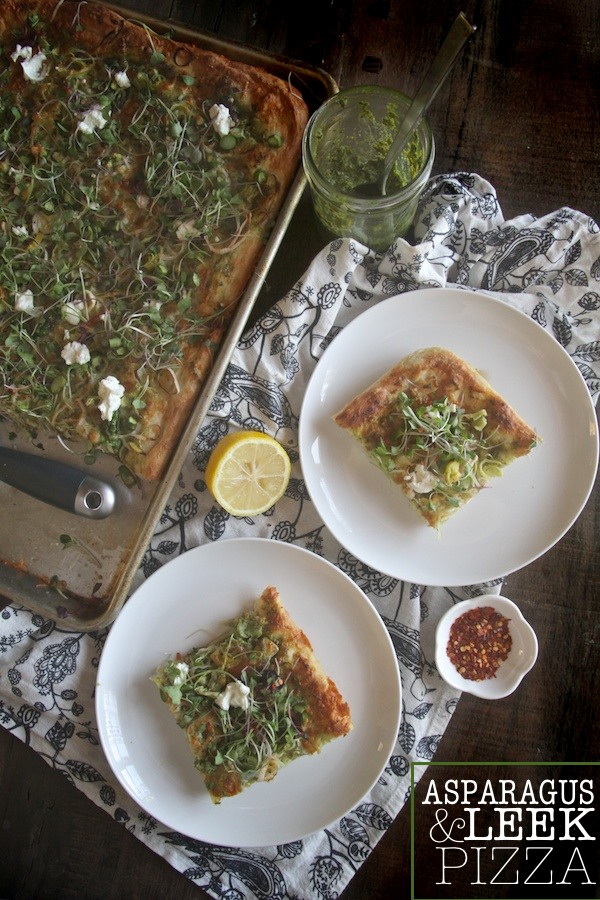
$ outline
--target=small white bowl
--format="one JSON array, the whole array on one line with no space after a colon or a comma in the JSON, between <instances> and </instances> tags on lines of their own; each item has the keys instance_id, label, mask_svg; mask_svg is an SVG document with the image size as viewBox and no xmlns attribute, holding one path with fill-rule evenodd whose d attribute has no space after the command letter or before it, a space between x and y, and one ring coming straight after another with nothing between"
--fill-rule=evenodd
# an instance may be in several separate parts
<instances>
[{"instance_id":1,"label":"small white bowl","mask_svg":"<svg viewBox=\"0 0 600 900\"><path fill-rule=\"evenodd\" d=\"M536 661L538 652L538 643L535 633L529 623L525 620L516 604L504 597L497 595L484 595L457 603L441 617L436 630L436 665L441 676L452 687L486 699L499 699L510 695L518 686L523 678L532 668ZM463 678L448 657L447 648L451 626L456 619L464 613L481 606L491 606L509 620L509 631L512 638L512 646L507 659L501 662L494 677L478 681Z\"/></svg>"}]
</instances>

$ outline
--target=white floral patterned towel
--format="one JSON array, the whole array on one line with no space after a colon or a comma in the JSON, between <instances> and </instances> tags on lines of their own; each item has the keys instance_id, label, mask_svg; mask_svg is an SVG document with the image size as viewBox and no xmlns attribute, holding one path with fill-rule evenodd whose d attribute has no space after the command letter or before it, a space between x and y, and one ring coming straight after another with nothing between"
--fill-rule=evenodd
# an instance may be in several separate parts
<instances>
[{"instance_id":1,"label":"white floral patterned towel","mask_svg":"<svg viewBox=\"0 0 600 900\"><path fill-rule=\"evenodd\" d=\"M96 803L215 898L329 898L339 895L407 800L410 782L410 760L430 761L459 697L440 680L434 665L433 631L441 613L460 598L500 590L499 582L450 590L403 583L366 567L337 544L318 517L306 492L296 452L288 492L273 509L255 519L233 520L213 504L202 479L206 460L217 440L232 427L258 428L269 432L293 448L297 446L298 415L305 386L324 349L346 323L384 297L411 290L453 284L494 292L530 315L564 346L579 368L594 398L600 390L600 237L597 225L584 214L565 208L539 220L527 215L505 223L493 187L476 175L462 174L434 178L421 199L413 246L400 239L387 253L376 255L351 240L336 240L324 249L289 293L251 328L240 343L144 557L137 584L175 556L196 545L240 535L293 542L329 559L351 576L375 604L389 630L399 661L403 684L403 714L397 744L382 777L369 795L334 826L291 844L247 850L205 844L169 831L142 811L117 784L99 747L93 702L95 674L106 633L74 634L21 608L6 607L0 617L0 723L29 745Z\"/></svg>"}]
</instances>

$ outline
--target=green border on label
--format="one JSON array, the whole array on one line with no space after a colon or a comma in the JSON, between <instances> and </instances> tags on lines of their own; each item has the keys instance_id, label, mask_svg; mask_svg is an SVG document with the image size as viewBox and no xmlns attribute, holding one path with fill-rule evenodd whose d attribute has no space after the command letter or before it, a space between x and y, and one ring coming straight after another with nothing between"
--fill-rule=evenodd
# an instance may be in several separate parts
<instances>
[{"instance_id":1,"label":"green border on label","mask_svg":"<svg viewBox=\"0 0 600 900\"><path fill-rule=\"evenodd\" d=\"M450 761L446 762L438 761L410 761L410 837L411 849L410 872L410 900L445 900L445 898L415 898L415 870L414 847L415 805L415 782L414 777L415 767L419 766L427 768L431 767L452 766L464 767L473 766L481 767L485 766L506 767L525 767L544 766L556 768L570 766L600 766L600 762L589 761L585 762L568 762L557 760L554 761L534 762L525 761L515 762L469 761ZM477 898L460 898L460 900L477 900ZM487 898L487 900L494 900L494 898Z\"/></svg>"}]
</instances>

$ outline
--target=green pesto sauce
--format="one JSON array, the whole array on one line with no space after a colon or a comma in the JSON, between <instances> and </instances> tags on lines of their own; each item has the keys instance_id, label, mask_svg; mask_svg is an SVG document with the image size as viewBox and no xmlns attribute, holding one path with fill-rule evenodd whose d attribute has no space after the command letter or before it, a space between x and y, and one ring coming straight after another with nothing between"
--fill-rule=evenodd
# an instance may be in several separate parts
<instances>
[{"instance_id":1,"label":"green pesto sauce","mask_svg":"<svg viewBox=\"0 0 600 900\"><path fill-rule=\"evenodd\" d=\"M400 114L392 103L388 104L385 115L378 121L367 102L361 100L359 117L362 127L349 135L336 135L332 138L321 133L316 135L315 154L318 158L321 174L333 188L345 194L361 197L359 186L376 182L381 176L383 162L398 130L401 120ZM425 164L424 151L416 132L396 162L388 180L386 193L387 197L399 191L417 177Z\"/></svg>"}]
</instances>

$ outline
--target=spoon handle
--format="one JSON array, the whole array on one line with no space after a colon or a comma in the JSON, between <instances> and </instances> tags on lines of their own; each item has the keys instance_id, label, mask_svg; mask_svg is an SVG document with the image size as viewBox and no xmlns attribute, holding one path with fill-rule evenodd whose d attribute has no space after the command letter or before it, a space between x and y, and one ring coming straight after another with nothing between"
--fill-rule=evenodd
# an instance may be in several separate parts
<instances>
[{"instance_id":1,"label":"spoon handle","mask_svg":"<svg viewBox=\"0 0 600 900\"><path fill-rule=\"evenodd\" d=\"M412 133L419 123L444 82L462 48L475 29L467 20L464 13L460 12L437 53L414 98L385 159L382 187L382 192L385 196L386 184L395 162L402 152Z\"/></svg>"}]
</instances>

